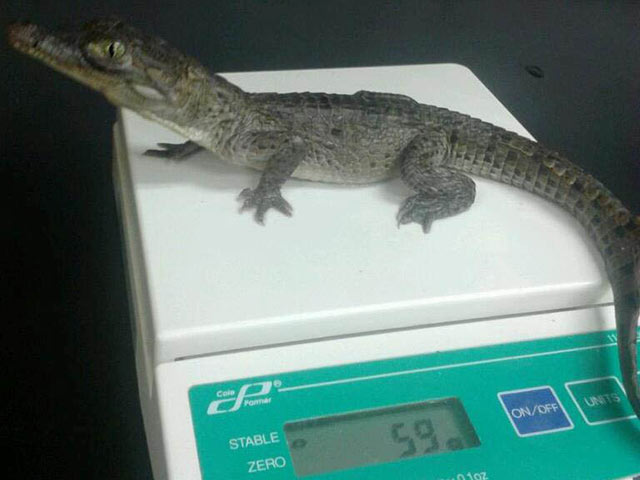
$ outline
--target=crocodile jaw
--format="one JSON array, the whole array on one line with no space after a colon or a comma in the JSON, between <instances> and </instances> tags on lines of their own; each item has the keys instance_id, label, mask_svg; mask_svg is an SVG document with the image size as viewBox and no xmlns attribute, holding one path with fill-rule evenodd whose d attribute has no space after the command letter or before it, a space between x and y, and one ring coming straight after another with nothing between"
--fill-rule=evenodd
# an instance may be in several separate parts
<instances>
[{"instance_id":1,"label":"crocodile jaw","mask_svg":"<svg viewBox=\"0 0 640 480\"><path fill-rule=\"evenodd\" d=\"M15 23L8 26L8 40L10 45L17 50L39 61L85 85L102 92L110 87L116 87L117 83L110 75L104 74L90 65L84 58L82 52L71 35L54 34L36 25L28 23Z\"/></svg>"}]
</instances>

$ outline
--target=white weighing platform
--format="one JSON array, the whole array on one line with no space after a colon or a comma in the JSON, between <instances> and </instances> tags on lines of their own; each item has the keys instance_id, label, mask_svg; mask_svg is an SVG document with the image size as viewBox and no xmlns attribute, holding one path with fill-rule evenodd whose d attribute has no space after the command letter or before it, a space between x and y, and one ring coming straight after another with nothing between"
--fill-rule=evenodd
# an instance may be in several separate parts
<instances>
[{"instance_id":1,"label":"white weighing platform","mask_svg":"<svg viewBox=\"0 0 640 480\"><path fill-rule=\"evenodd\" d=\"M221 163L207 151L179 163L141 155L158 142L184 142L179 135L123 109L114 130L116 188L122 219L135 326L136 354L142 407L156 480L182 480L240 478L237 474L209 474L201 444L196 442L194 404L188 393L194 385L234 381L239 379L487 345L601 331L613 328L610 290L599 255L576 220L557 207L526 192L477 177L476 203L468 212L435 223L427 236L418 225L396 226L395 215L401 201L410 193L399 179L374 185L350 187L289 180L282 191L295 210L290 219L274 211L267 212L266 227L255 224L251 212L239 213L238 192L257 183L260 172ZM323 91L342 94L365 90L406 94L423 103L435 104L475 116L530 137L528 133L467 67L453 64L224 74L243 89L258 92ZM274 460L253 466L265 478L297 478ZM618 374L616 364L612 364L610 375ZM275 435L282 444L284 435L278 430Z\"/></svg>"}]
</instances>

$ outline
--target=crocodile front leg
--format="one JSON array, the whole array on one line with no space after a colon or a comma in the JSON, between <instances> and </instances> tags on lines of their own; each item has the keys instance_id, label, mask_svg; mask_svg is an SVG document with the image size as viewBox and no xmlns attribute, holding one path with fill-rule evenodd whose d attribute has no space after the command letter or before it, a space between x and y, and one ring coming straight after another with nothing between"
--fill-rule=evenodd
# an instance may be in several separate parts
<instances>
[{"instance_id":1,"label":"crocodile front leg","mask_svg":"<svg viewBox=\"0 0 640 480\"><path fill-rule=\"evenodd\" d=\"M282 196L280 190L285 181L289 178L303 159L305 154L304 143L301 138L288 136L280 139L279 149L269 157L256 189L245 188L239 195L239 199L244 200L240 211L255 208L255 220L260 224L264 224L264 215L270 208L274 208L287 216L292 216L292 207ZM273 136L269 134L269 140L273 142ZM253 145L261 145L260 139Z\"/></svg>"},{"instance_id":2,"label":"crocodile front leg","mask_svg":"<svg viewBox=\"0 0 640 480\"><path fill-rule=\"evenodd\" d=\"M401 177L405 183L417 193L407 198L403 203L397 215L398 225L414 222L421 225L425 234L429 231L432 222L438 219L448 217L467 210L472 204L475 198L475 185L472 179L461 173L442 165L449 151L449 142L445 132L434 129L421 134L412 140L402 153L400 160L400 169Z\"/></svg>"},{"instance_id":3,"label":"crocodile front leg","mask_svg":"<svg viewBox=\"0 0 640 480\"><path fill-rule=\"evenodd\" d=\"M162 148L162 150L154 149L149 149L144 152L144 155L163 158L167 158L178 161L178 160L182 160L198 152L205 148L192 141L188 141L186 142L177 144L169 143L158 143L157 145Z\"/></svg>"}]
</instances>

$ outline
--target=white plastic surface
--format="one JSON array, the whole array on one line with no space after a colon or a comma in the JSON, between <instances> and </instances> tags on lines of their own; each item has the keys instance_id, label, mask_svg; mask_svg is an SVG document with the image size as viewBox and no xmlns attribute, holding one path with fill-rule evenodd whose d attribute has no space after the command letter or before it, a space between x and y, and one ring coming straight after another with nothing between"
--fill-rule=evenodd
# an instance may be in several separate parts
<instances>
[{"instance_id":1,"label":"white plastic surface","mask_svg":"<svg viewBox=\"0 0 640 480\"><path fill-rule=\"evenodd\" d=\"M466 213L435 223L427 236L415 224L397 229L394 216L401 201L411 192L398 180L363 187L348 187L291 180L284 185L283 195L294 207L294 216L288 219L277 212L268 212L265 228L255 224L250 213L238 214L238 191L257 183L259 172L222 164L204 152L179 164L140 155L157 142L181 142L185 139L126 110L121 117L126 154L120 161L129 163L133 201L123 207L132 209L139 222L140 244L136 246L148 286L146 325L140 325L154 366L178 358L281 343L445 322L594 305L610 301L610 292L599 257L578 223L560 209L530 193L478 178L476 204ZM467 68L455 64L438 65L228 74L227 79L250 91L323 91L348 94L363 89L407 94L420 101L465 112L528 136L527 132Z\"/></svg>"}]
</instances>

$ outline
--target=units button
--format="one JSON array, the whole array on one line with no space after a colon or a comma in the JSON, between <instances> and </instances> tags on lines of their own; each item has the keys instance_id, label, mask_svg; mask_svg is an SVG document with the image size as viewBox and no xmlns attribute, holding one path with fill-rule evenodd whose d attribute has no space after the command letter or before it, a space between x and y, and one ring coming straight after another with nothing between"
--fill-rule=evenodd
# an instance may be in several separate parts
<instances>
[{"instance_id":1,"label":"units button","mask_svg":"<svg viewBox=\"0 0 640 480\"><path fill-rule=\"evenodd\" d=\"M541 386L532 388L498 393L498 397L518 436L524 437L549 433L572 429L573 425L563 406L557 397L555 391L549 386Z\"/></svg>"},{"instance_id":2,"label":"units button","mask_svg":"<svg viewBox=\"0 0 640 480\"><path fill-rule=\"evenodd\" d=\"M633 412L625 397L624 391L619 381L616 377L604 377L564 383L566 388L579 410L587 425L596 425L634 418Z\"/></svg>"}]
</instances>

